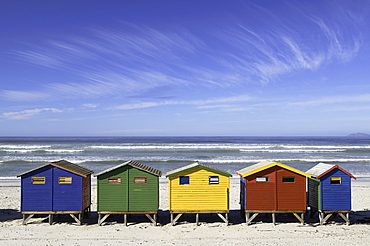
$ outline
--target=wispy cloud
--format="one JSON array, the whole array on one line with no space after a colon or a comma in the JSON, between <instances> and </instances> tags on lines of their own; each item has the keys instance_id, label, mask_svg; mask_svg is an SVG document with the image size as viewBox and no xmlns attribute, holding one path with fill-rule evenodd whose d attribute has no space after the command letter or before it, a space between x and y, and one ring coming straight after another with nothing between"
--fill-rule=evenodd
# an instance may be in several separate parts
<instances>
[{"instance_id":1,"label":"wispy cloud","mask_svg":"<svg viewBox=\"0 0 370 246\"><path fill-rule=\"evenodd\" d=\"M252 100L254 98L247 95L241 95L237 96L229 97L210 99L206 100L197 100L181 101L169 100L161 102L145 102L129 104L125 104L109 108L115 110L129 110L133 109L146 108L162 106L177 105L192 105L197 106L204 105L203 108L206 105L224 103L228 103L243 102ZM226 105L223 106L226 107Z\"/></svg>"},{"instance_id":2,"label":"wispy cloud","mask_svg":"<svg viewBox=\"0 0 370 246\"><path fill-rule=\"evenodd\" d=\"M31 118L42 113L48 112L55 113L60 113L64 111L59 109L53 108L37 108L35 109L26 110L15 112L10 112L2 113L2 118L12 120L22 120Z\"/></svg>"},{"instance_id":3,"label":"wispy cloud","mask_svg":"<svg viewBox=\"0 0 370 246\"><path fill-rule=\"evenodd\" d=\"M347 14L343 20L336 24L340 17L330 19L320 15L304 15L298 26L271 11L257 6L251 6L263 16L267 16L266 21L259 25L251 25L251 21L244 17L238 22L228 22L227 26L199 27L199 29L174 27L160 30L148 25L136 25L122 22L122 28L112 28L96 27L84 33L61 40L49 40L40 45L30 45L29 49L18 50L13 53L17 58L42 67L59 71L74 76L72 81L66 81L62 83L46 83L38 89L38 93L13 90L0 91L0 97L8 100L27 101L58 97L65 98L92 98L116 95L133 95L149 89L164 86L182 87L183 91L198 88L233 88L243 86L248 83L266 84L282 75L304 70L314 70L335 61L349 61L359 52L362 42L355 21L346 21L356 16ZM312 36L318 37L316 42L305 39Z\"/></svg>"},{"instance_id":4,"label":"wispy cloud","mask_svg":"<svg viewBox=\"0 0 370 246\"><path fill-rule=\"evenodd\" d=\"M310 107L315 106L315 107L324 105L333 104L354 103L363 103L370 102L370 94L361 94L361 95L341 96L323 97L318 99L306 101L296 102L292 102L288 104L291 106L297 106Z\"/></svg>"}]
</instances>

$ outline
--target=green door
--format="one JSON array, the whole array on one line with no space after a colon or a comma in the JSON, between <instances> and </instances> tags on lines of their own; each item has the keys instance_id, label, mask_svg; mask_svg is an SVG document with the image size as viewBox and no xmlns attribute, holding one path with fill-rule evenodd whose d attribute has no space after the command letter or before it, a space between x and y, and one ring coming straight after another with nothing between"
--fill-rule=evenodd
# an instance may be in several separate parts
<instances>
[{"instance_id":1,"label":"green door","mask_svg":"<svg viewBox=\"0 0 370 246\"><path fill-rule=\"evenodd\" d=\"M98 211L129 211L129 202L128 191L129 183L128 185L129 166L123 166L123 167L113 170L110 172L100 175L97 180L98 184Z\"/></svg>"},{"instance_id":2,"label":"green door","mask_svg":"<svg viewBox=\"0 0 370 246\"><path fill-rule=\"evenodd\" d=\"M128 177L129 182L128 186L129 192L129 211L136 212L134 211L140 212L148 211L146 212L154 211L158 211L159 202L158 191L159 193L158 181L158 177L154 175L138 169L130 167L129 170L129 179Z\"/></svg>"}]
</instances>

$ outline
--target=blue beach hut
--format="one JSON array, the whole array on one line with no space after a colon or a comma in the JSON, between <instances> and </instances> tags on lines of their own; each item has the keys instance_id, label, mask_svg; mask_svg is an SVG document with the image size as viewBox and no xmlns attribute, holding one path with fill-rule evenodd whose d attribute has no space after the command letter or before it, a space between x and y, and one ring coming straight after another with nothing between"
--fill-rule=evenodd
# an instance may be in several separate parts
<instances>
[{"instance_id":1,"label":"blue beach hut","mask_svg":"<svg viewBox=\"0 0 370 246\"><path fill-rule=\"evenodd\" d=\"M351 210L351 178L356 179L354 176L337 165L320 163L307 171L308 174L312 175L312 179L309 180L308 191L308 205L315 211L316 209L319 213L320 224L323 224L335 213L339 214L345 221L348 225L350 222L349 217L349 213Z\"/></svg>"},{"instance_id":2,"label":"blue beach hut","mask_svg":"<svg viewBox=\"0 0 370 246\"><path fill-rule=\"evenodd\" d=\"M92 171L64 160L50 163L18 175L21 179L21 209L23 216L23 224L25 224L36 214L49 214L49 223L53 224L53 214L68 214L80 225L83 213L90 210L91 198L91 177ZM78 213L78 218L74 215Z\"/></svg>"}]
</instances>

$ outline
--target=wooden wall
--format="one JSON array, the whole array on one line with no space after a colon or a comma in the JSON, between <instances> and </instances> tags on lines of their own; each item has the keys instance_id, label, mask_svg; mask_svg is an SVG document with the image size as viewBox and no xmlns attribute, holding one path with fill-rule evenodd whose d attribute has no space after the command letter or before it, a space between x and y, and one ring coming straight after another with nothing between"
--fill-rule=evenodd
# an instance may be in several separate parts
<instances>
[{"instance_id":1,"label":"wooden wall","mask_svg":"<svg viewBox=\"0 0 370 246\"><path fill-rule=\"evenodd\" d=\"M320 178L321 182L321 196L322 210L351 210L351 177L345 173L338 169L334 169L334 170ZM330 177L342 177L342 184L330 184Z\"/></svg>"},{"instance_id":2,"label":"wooden wall","mask_svg":"<svg viewBox=\"0 0 370 246\"><path fill-rule=\"evenodd\" d=\"M252 175L245 177L246 183L246 210L306 210L306 177L278 166L273 166L273 167L266 169ZM282 182L283 177L294 177L295 181L292 183L286 183ZM268 177L268 182L256 182L256 177Z\"/></svg>"},{"instance_id":3,"label":"wooden wall","mask_svg":"<svg viewBox=\"0 0 370 246\"><path fill-rule=\"evenodd\" d=\"M229 195L230 181L229 177L210 171L200 168L195 168L170 177L169 178L169 209L172 211L222 211L229 210ZM190 176L190 185L179 185L179 176ZM209 176L219 176L219 184L209 184Z\"/></svg>"},{"instance_id":4,"label":"wooden wall","mask_svg":"<svg viewBox=\"0 0 370 246\"><path fill-rule=\"evenodd\" d=\"M139 211L157 211L159 206L159 183L158 176L152 174L127 165L121 167L100 175L97 177L98 187L97 191L98 201L98 211L116 211L125 212L132 211L132 212ZM107 179L111 177L121 177L121 184L109 184ZM139 184L134 183L134 177L147 177L147 183Z\"/></svg>"}]
</instances>

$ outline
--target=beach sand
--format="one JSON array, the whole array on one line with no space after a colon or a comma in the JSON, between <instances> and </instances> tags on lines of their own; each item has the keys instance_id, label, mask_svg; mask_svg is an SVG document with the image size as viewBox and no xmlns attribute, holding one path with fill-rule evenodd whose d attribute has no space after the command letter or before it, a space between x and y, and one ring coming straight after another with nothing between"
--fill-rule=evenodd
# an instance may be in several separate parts
<instances>
[{"instance_id":1,"label":"beach sand","mask_svg":"<svg viewBox=\"0 0 370 246\"><path fill-rule=\"evenodd\" d=\"M111 216L103 226L97 226L96 201L96 186L93 181L92 196L92 212L90 217L84 221L83 225L79 226L67 215L63 215L59 218L55 217L54 225L49 225L46 216L34 218L26 225L22 225L22 215L19 211L20 207L20 190L19 181L9 180L0 180L0 245L149 245L309 245L369 245L370 237L370 190L370 181L353 181L352 185L353 209L351 213L351 226L346 226L339 216L330 220L327 224L320 226L316 215L312 218L307 218L307 224L302 225L291 215L280 214L276 216L277 225L271 224L271 216L259 215L249 227L244 223L244 219L239 214L239 181L235 178L231 178L230 209L230 225L221 222L217 215L205 214L200 215L201 225L195 226L195 215L184 215L174 227L169 222L169 214L167 210L167 179L161 179L160 186L160 210L158 222L162 225L158 226L151 225L144 215L134 215L129 218L128 227L123 226L123 216Z\"/></svg>"}]
</instances>

